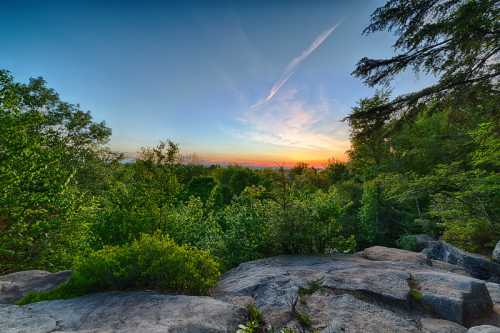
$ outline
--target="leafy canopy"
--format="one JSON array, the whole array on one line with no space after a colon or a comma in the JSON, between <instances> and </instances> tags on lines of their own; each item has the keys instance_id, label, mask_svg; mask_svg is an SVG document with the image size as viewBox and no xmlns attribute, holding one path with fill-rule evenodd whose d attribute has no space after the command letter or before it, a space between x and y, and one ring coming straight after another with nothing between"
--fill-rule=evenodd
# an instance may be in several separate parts
<instances>
[{"instance_id":1,"label":"leafy canopy","mask_svg":"<svg viewBox=\"0 0 500 333\"><path fill-rule=\"evenodd\" d=\"M385 5L377 9L371 16L371 23L365 28L364 33L368 34L386 30L394 32L398 38L393 46L397 54L389 59L374 59L363 57L352 74L363 79L368 86L387 85L394 76L409 68L439 77L436 84L419 91L400 96L391 101L369 109L364 113L354 113L349 118L372 117L378 118L397 112L401 113L404 109L422 102L476 86L485 86L492 90L498 90L498 77L500 73L500 66L498 62L500 49L500 7L497 0L389 0Z\"/></svg>"}]
</instances>

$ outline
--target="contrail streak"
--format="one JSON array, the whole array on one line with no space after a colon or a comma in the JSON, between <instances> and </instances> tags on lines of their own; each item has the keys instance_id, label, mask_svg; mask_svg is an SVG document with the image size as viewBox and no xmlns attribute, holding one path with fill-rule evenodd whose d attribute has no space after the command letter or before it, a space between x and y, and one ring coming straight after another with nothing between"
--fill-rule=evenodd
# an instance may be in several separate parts
<instances>
[{"instance_id":1,"label":"contrail streak","mask_svg":"<svg viewBox=\"0 0 500 333\"><path fill-rule=\"evenodd\" d=\"M304 49L301 54L293 59L287 66L285 70L278 81L275 82L266 98L258 102L251 107L254 108L262 105L268 102L277 94L280 89L290 78L295 72L298 66L314 52L317 48L321 46L324 41L331 35L341 23L340 21L339 23L324 31L319 35L315 39L308 48Z\"/></svg>"}]
</instances>

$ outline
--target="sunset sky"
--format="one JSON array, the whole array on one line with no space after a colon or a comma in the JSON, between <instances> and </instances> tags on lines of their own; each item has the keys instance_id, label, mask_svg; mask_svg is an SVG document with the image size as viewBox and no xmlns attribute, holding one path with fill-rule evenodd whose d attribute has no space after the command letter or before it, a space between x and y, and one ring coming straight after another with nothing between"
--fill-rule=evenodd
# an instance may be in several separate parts
<instances>
[{"instance_id":1,"label":"sunset sky","mask_svg":"<svg viewBox=\"0 0 500 333\"><path fill-rule=\"evenodd\" d=\"M349 146L347 126L340 121L360 98L370 96L374 90L363 86L362 82L350 75L357 61L363 56L382 57L391 55L394 38L387 33L365 36L360 35L372 11L385 2L376 0L340 1L214 1L193 2L147 1L55 1L1 0L0 5L0 67L11 71L18 81L26 81L31 76L41 76L67 101L80 104L84 110L90 110L96 121L104 121L114 130L110 145L115 150L132 153L142 146L150 146L163 139L171 139L179 143L183 152L196 154L199 160L211 163L237 163L251 165L279 165L305 161L316 165L332 157L342 159ZM417 78L408 72L392 84L395 95L429 84L429 78Z\"/></svg>"}]
</instances>

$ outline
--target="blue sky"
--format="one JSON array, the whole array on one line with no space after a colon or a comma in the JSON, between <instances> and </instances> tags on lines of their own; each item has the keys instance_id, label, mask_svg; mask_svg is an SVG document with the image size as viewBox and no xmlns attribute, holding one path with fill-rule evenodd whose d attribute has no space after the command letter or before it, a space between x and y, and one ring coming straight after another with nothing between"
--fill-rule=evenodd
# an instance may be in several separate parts
<instances>
[{"instance_id":1,"label":"blue sky","mask_svg":"<svg viewBox=\"0 0 500 333\"><path fill-rule=\"evenodd\" d=\"M25 81L32 76L43 76L65 101L80 104L83 109L90 110L96 120L105 122L114 130L110 145L113 149L133 153L143 146L155 145L159 140L169 138L179 143L185 153L196 153L201 160L262 164L303 161L318 161L333 157L341 158L348 145L348 128L340 121L360 98L370 96L373 92L350 74L361 56L382 57L391 55L394 37L387 33L364 36L360 35L372 11L385 2L377 0L329 1L127 1L57 1L1 0L0 5L0 67L11 71L17 80ZM393 82L394 93L398 94L419 88L429 83L429 78L418 79L413 74L404 74ZM280 87L269 99L273 87Z\"/></svg>"}]
</instances>

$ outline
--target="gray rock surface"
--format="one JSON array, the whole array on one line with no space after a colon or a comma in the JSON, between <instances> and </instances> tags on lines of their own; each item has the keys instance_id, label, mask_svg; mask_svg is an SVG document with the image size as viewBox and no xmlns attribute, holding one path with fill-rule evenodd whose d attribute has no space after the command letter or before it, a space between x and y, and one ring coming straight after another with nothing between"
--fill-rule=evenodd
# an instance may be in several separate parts
<instances>
[{"instance_id":1,"label":"gray rock surface","mask_svg":"<svg viewBox=\"0 0 500 333\"><path fill-rule=\"evenodd\" d=\"M20 299L30 291L48 291L57 287L68 280L71 275L71 271L65 271L54 273L38 270L31 270L29 271L23 271L0 276L0 304L13 303Z\"/></svg>"},{"instance_id":2,"label":"gray rock surface","mask_svg":"<svg viewBox=\"0 0 500 333\"><path fill-rule=\"evenodd\" d=\"M226 299L237 296L246 296L254 298L256 306L262 310L266 321L276 327L286 325L294 320L294 316L291 305L295 302L300 305L305 302L304 311L311 311L313 321L315 314L320 314L325 318L331 318L332 324L327 323L330 319L323 320L321 329L341 327L343 322L340 317L333 315L327 308L335 306L353 309L358 305L363 309L368 309L381 322L377 325L396 332L403 326L413 327L411 323L427 316L450 320L460 324L466 324L483 316L487 316L492 310L492 303L484 281L438 269L420 262L388 261L384 254L381 261L369 260L359 256L315 257L282 256L245 263L230 271L223 276L214 291L214 296ZM315 294L309 298L303 296L297 301L300 288L310 288L314 281L320 286L319 291L331 291L330 295L324 296L328 300L320 300L326 308L314 304L320 297ZM349 332L364 332L360 327L366 324L352 322L353 328ZM386 316L387 310L405 321L394 321ZM363 314L353 315L353 320L362 320ZM387 255L395 253L390 248ZM407 328L408 333L414 328ZM379 248L377 252L384 250Z\"/></svg>"},{"instance_id":3,"label":"gray rock surface","mask_svg":"<svg viewBox=\"0 0 500 333\"><path fill-rule=\"evenodd\" d=\"M469 333L500 333L500 328L498 327L493 326L489 325L481 325L479 326L472 327L466 332Z\"/></svg>"},{"instance_id":4,"label":"gray rock surface","mask_svg":"<svg viewBox=\"0 0 500 333\"><path fill-rule=\"evenodd\" d=\"M476 278L484 280L490 280L494 282L500 282L500 264L494 262L485 257L477 254L473 254L459 249L443 241L437 241L429 244L429 247L426 248L421 252L426 255L431 259L437 260L462 267L467 273Z\"/></svg>"},{"instance_id":5,"label":"gray rock surface","mask_svg":"<svg viewBox=\"0 0 500 333\"><path fill-rule=\"evenodd\" d=\"M381 247L373 247L355 255L317 256L281 256L244 263L223 275L212 293L212 297L204 297L162 294L154 292L116 292L93 294L73 299L48 301L21 306L0 303L0 333L25 333L74 332L82 333L121 332L184 332L235 332L239 324L244 324L248 319L247 304L255 304L261 311L267 324L276 328L291 327L297 332L345 333L388 332L465 333L467 327L483 325L500 326L500 285L473 278L453 264L429 260L418 253ZM69 276L68 272L52 275L46 272L30 271L0 277L0 285L9 286L0 291L0 299L13 300L31 290L46 290L55 287Z\"/></svg>"},{"instance_id":6,"label":"gray rock surface","mask_svg":"<svg viewBox=\"0 0 500 333\"><path fill-rule=\"evenodd\" d=\"M151 292L124 292L120 293L106 293L94 294L68 300L48 301L23 306L7 305L0 306L0 333L10 333L89 332L153 333L173 332L214 333L223 332L234 333L239 323L245 323L247 312L245 308L234 305L207 297L159 294Z\"/></svg>"},{"instance_id":7,"label":"gray rock surface","mask_svg":"<svg viewBox=\"0 0 500 333\"><path fill-rule=\"evenodd\" d=\"M492 260L498 263L500 263L500 241L498 241L492 253Z\"/></svg>"},{"instance_id":8,"label":"gray rock surface","mask_svg":"<svg viewBox=\"0 0 500 333\"><path fill-rule=\"evenodd\" d=\"M488 315L492 312L493 306L488 290L484 281L479 280L459 275L432 271L424 271L422 272L415 272L411 275L415 282L415 287L421 295L422 299L420 301L425 307L430 309L441 318L456 322L456 323L468 325L477 319Z\"/></svg>"},{"instance_id":9,"label":"gray rock surface","mask_svg":"<svg viewBox=\"0 0 500 333\"><path fill-rule=\"evenodd\" d=\"M489 292L491 298L494 304L500 304L500 284L488 282L486 285Z\"/></svg>"},{"instance_id":10,"label":"gray rock surface","mask_svg":"<svg viewBox=\"0 0 500 333\"><path fill-rule=\"evenodd\" d=\"M446 320L429 318L424 318L420 321L421 327L421 331L424 333L466 333L467 328L458 324Z\"/></svg>"},{"instance_id":11,"label":"gray rock surface","mask_svg":"<svg viewBox=\"0 0 500 333\"><path fill-rule=\"evenodd\" d=\"M471 275L465 271L466 270L462 267L437 260L431 260L431 266L434 268L450 272L457 274L471 277Z\"/></svg>"},{"instance_id":12,"label":"gray rock surface","mask_svg":"<svg viewBox=\"0 0 500 333\"><path fill-rule=\"evenodd\" d=\"M416 321L410 318L359 299L349 294L334 295L334 293L322 292L317 292L307 298L307 305L300 310L312 319L311 329L323 332L371 332L375 333L398 332L420 332Z\"/></svg>"}]
</instances>

